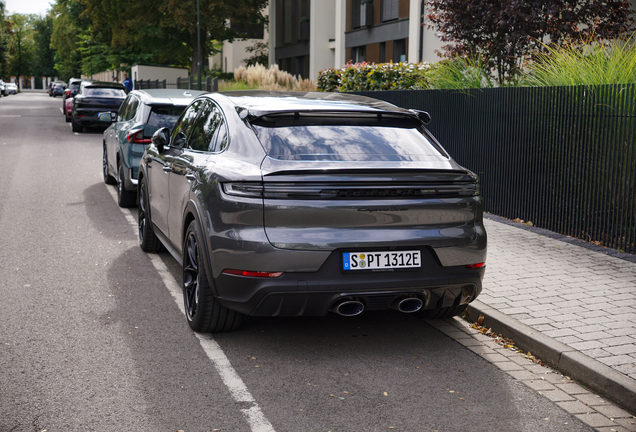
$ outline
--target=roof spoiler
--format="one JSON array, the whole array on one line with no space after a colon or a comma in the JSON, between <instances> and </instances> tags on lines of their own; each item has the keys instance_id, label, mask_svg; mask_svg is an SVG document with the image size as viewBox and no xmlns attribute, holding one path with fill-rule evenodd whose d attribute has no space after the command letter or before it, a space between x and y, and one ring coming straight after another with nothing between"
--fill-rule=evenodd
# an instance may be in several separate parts
<instances>
[{"instance_id":1,"label":"roof spoiler","mask_svg":"<svg viewBox=\"0 0 636 432\"><path fill-rule=\"evenodd\" d=\"M415 117L425 124L427 124L431 121L431 117L429 113L425 111L411 109L407 111L398 112L394 111L372 110L361 110L357 111L351 110L345 110L341 111L335 110L295 110L273 111L261 111L251 112L247 107L235 106L236 111L242 121L252 121L270 115L293 115L298 118L301 115L316 115L314 116L326 115L357 116L355 115L373 116L393 118Z\"/></svg>"}]
</instances>

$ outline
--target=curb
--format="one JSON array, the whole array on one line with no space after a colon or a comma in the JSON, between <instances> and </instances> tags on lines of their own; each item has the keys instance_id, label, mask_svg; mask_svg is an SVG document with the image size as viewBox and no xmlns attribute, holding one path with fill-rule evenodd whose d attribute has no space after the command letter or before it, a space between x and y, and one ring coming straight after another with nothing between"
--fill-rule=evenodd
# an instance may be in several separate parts
<instances>
[{"instance_id":1,"label":"curb","mask_svg":"<svg viewBox=\"0 0 636 432\"><path fill-rule=\"evenodd\" d=\"M570 377L607 399L612 401L633 414L636 414L636 381L587 356L563 343L558 341L479 301L475 300L468 305L468 310L473 317L484 316L483 326L491 329L495 332L513 340L516 346L525 351L529 351L542 361L565 375Z\"/></svg>"}]
</instances>

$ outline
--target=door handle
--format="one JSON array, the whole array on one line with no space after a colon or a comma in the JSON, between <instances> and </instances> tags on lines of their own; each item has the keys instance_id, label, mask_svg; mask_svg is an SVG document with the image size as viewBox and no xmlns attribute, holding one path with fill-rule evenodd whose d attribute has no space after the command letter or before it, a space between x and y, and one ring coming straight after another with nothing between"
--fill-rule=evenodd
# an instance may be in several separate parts
<instances>
[{"instance_id":1,"label":"door handle","mask_svg":"<svg viewBox=\"0 0 636 432\"><path fill-rule=\"evenodd\" d=\"M189 183L190 182L196 182L196 180L197 180L195 175L191 173L189 173L185 176Z\"/></svg>"},{"instance_id":2,"label":"door handle","mask_svg":"<svg viewBox=\"0 0 636 432\"><path fill-rule=\"evenodd\" d=\"M163 169L163 171L167 174L171 172L172 170L173 169L169 166L164 166Z\"/></svg>"}]
</instances>

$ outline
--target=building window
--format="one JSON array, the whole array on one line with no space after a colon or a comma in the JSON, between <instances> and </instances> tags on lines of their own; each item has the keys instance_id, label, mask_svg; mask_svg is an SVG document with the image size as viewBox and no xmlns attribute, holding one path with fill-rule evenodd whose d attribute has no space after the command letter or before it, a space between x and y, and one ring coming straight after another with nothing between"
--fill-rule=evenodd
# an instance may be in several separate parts
<instances>
[{"instance_id":1,"label":"building window","mask_svg":"<svg viewBox=\"0 0 636 432\"><path fill-rule=\"evenodd\" d=\"M379 58L379 62L381 63L385 63L386 61L386 42L381 42L380 44L379 51L380 49Z\"/></svg>"},{"instance_id":2,"label":"building window","mask_svg":"<svg viewBox=\"0 0 636 432\"><path fill-rule=\"evenodd\" d=\"M382 22L398 19L399 17L399 0L382 0Z\"/></svg>"},{"instance_id":3,"label":"building window","mask_svg":"<svg viewBox=\"0 0 636 432\"><path fill-rule=\"evenodd\" d=\"M300 77L304 79L306 77L305 72L305 56L299 56L294 59L296 60L295 67L295 75L299 75Z\"/></svg>"},{"instance_id":4,"label":"building window","mask_svg":"<svg viewBox=\"0 0 636 432\"><path fill-rule=\"evenodd\" d=\"M393 46L393 61L397 63L398 62L405 62L406 60L406 39L401 39L399 40L395 40Z\"/></svg>"},{"instance_id":5,"label":"building window","mask_svg":"<svg viewBox=\"0 0 636 432\"><path fill-rule=\"evenodd\" d=\"M366 46L360 46L358 47L354 47L352 50L352 60L356 63L361 63L365 61L366 55Z\"/></svg>"},{"instance_id":6,"label":"building window","mask_svg":"<svg viewBox=\"0 0 636 432\"><path fill-rule=\"evenodd\" d=\"M292 37L293 9L291 0L283 0L283 15L284 19L283 23L283 44L288 44L292 43Z\"/></svg>"}]
</instances>

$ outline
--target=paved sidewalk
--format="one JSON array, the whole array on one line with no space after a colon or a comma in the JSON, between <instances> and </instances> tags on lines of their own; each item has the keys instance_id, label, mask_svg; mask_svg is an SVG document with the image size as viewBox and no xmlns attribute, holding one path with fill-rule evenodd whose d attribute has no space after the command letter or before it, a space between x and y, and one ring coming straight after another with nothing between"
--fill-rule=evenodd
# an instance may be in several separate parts
<instances>
[{"instance_id":1,"label":"paved sidewalk","mask_svg":"<svg viewBox=\"0 0 636 432\"><path fill-rule=\"evenodd\" d=\"M598 247L586 248L540 234L545 230L532 229L493 217L485 220L489 243L486 274L481 295L471 305L471 320L476 320L475 314L486 315L485 325L513 339L521 348L528 350L548 364L571 376L600 394L613 400L636 415L636 262L623 259L601 253Z\"/></svg>"}]
</instances>

